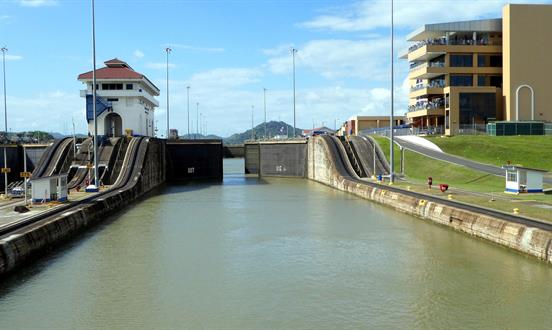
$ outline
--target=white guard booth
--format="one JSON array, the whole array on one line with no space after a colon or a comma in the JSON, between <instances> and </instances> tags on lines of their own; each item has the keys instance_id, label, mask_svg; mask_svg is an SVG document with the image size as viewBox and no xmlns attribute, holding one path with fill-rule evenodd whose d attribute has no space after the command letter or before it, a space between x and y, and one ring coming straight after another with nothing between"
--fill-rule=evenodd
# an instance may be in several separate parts
<instances>
[{"instance_id":1,"label":"white guard booth","mask_svg":"<svg viewBox=\"0 0 552 330\"><path fill-rule=\"evenodd\" d=\"M506 193L543 193L543 175L548 171L530 168L514 165L501 166L506 172Z\"/></svg>"},{"instance_id":2,"label":"white guard booth","mask_svg":"<svg viewBox=\"0 0 552 330\"><path fill-rule=\"evenodd\" d=\"M36 204L54 201L61 201L59 202L67 201L68 190L67 183L67 174L59 174L61 175L56 175L34 179L31 181L32 191L32 203Z\"/></svg>"}]
</instances>

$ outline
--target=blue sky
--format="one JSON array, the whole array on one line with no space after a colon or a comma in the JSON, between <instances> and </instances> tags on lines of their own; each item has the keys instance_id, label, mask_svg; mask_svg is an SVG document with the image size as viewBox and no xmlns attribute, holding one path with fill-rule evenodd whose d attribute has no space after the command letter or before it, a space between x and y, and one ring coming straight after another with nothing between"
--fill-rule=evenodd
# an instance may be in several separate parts
<instances>
[{"instance_id":1,"label":"blue sky","mask_svg":"<svg viewBox=\"0 0 552 330\"><path fill-rule=\"evenodd\" d=\"M199 109L206 119L207 132L225 136L250 128L252 104L256 125L263 120L263 87L267 88L267 120L282 120L292 123L292 87L290 46L298 47L297 62L297 126L307 128L324 124L332 128L336 119L340 122L355 114L387 114L389 107L389 1L283 1L243 0L239 1L115 0L96 0L97 67L106 60L117 57L128 62L135 70L145 74L161 89L160 106L155 112L158 127L165 127L165 45L171 45L171 126L186 133L186 86L191 86L191 104L200 103ZM9 49L7 62L9 127L15 131L34 129L70 133L72 117L78 132L86 132L84 100L79 97L79 90L84 87L76 79L79 73L91 70L91 55L90 0L0 0L0 43ZM405 35L424 23L484 18L501 16L501 9L506 1L496 0L460 1L402 1L396 0L396 52L406 49ZM401 114L406 108L407 62L396 59L396 110Z\"/></svg>"}]
</instances>

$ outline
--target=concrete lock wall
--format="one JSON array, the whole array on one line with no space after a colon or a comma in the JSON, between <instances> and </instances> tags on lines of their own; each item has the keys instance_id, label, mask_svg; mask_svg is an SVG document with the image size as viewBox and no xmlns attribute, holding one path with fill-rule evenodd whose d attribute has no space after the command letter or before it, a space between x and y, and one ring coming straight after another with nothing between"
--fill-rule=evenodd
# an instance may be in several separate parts
<instances>
[{"instance_id":1,"label":"concrete lock wall","mask_svg":"<svg viewBox=\"0 0 552 330\"><path fill-rule=\"evenodd\" d=\"M221 140L183 140L167 142L167 152L168 182L175 182L197 179L222 180L223 172L223 149Z\"/></svg>"},{"instance_id":2,"label":"concrete lock wall","mask_svg":"<svg viewBox=\"0 0 552 330\"><path fill-rule=\"evenodd\" d=\"M396 210L449 227L534 256L548 262L552 262L552 232L547 231L532 227L499 219L465 210L461 208L428 201L408 195L386 190L384 185L374 187L351 180L343 176L337 160L332 157L330 146L320 138L310 138L308 144L308 178L310 179L369 200L392 207Z\"/></svg>"},{"instance_id":3,"label":"concrete lock wall","mask_svg":"<svg viewBox=\"0 0 552 330\"><path fill-rule=\"evenodd\" d=\"M259 176L265 176L294 177L306 177L307 147L306 141L297 141L289 142L261 142L259 145L260 154L259 159L260 164L259 169L260 169Z\"/></svg>"},{"instance_id":4,"label":"concrete lock wall","mask_svg":"<svg viewBox=\"0 0 552 330\"><path fill-rule=\"evenodd\" d=\"M245 150L244 145L224 145L223 148L223 153L224 158L243 158L244 156Z\"/></svg>"},{"instance_id":5,"label":"concrete lock wall","mask_svg":"<svg viewBox=\"0 0 552 330\"><path fill-rule=\"evenodd\" d=\"M259 165L260 161L259 156L259 143L256 142L244 143L245 153L245 174L259 174Z\"/></svg>"},{"instance_id":6,"label":"concrete lock wall","mask_svg":"<svg viewBox=\"0 0 552 330\"><path fill-rule=\"evenodd\" d=\"M77 205L62 213L50 216L33 223L33 224L11 232L9 236L0 239L0 275L5 274L19 266L31 257L36 256L88 227L99 223L115 212L134 201L141 196L164 183L166 179L165 148L163 140L150 139L145 150L133 168L132 177L127 185L90 202Z\"/></svg>"}]
</instances>

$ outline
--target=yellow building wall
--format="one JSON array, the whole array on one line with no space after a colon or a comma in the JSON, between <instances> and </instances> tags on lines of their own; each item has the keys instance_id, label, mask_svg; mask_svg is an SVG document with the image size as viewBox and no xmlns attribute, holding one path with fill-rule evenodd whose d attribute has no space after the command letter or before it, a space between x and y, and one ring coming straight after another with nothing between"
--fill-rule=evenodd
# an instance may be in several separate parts
<instances>
[{"instance_id":1,"label":"yellow building wall","mask_svg":"<svg viewBox=\"0 0 552 330\"><path fill-rule=\"evenodd\" d=\"M552 59L551 55L552 47L552 5L528 5L508 4L503 9L503 81L504 111L506 120L516 120L515 114L516 110L516 90L520 85L527 84L533 88L535 95L535 120L552 121ZM519 120L531 120L531 108L530 93L527 88L520 89L519 110Z\"/></svg>"},{"instance_id":2,"label":"yellow building wall","mask_svg":"<svg viewBox=\"0 0 552 330\"><path fill-rule=\"evenodd\" d=\"M449 128L445 128L445 135L449 136L458 134L460 127L460 93L492 93L496 94L496 119L501 121L502 117L501 115L502 103L502 94L500 88L492 87L445 87L445 93L449 95L449 103L450 107L449 112L450 120L449 118L450 123Z\"/></svg>"}]
</instances>

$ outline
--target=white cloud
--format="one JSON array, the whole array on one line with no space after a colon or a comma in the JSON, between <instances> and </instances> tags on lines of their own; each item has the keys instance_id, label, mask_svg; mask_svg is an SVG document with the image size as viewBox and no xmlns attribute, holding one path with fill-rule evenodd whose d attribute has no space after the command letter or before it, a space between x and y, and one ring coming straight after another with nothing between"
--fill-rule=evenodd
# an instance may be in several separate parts
<instances>
[{"instance_id":1,"label":"white cloud","mask_svg":"<svg viewBox=\"0 0 552 330\"><path fill-rule=\"evenodd\" d=\"M136 58L140 59L144 57L146 55L140 50L138 49L134 51L133 54Z\"/></svg>"},{"instance_id":2,"label":"white cloud","mask_svg":"<svg viewBox=\"0 0 552 330\"><path fill-rule=\"evenodd\" d=\"M146 64L146 67L150 69L155 69L157 70L162 69L166 69L167 67L167 63L165 62L150 62ZM171 63L168 64L169 68L175 68L176 66L175 64Z\"/></svg>"},{"instance_id":3,"label":"white cloud","mask_svg":"<svg viewBox=\"0 0 552 330\"><path fill-rule=\"evenodd\" d=\"M471 20L486 17L501 17L501 7L511 1L505 0L485 0L481 1L465 0L418 0L416 1L397 1L394 10L394 22L396 27L417 28L423 24L461 20ZM335 13L330 13L318 16L311 20L298 24L304 28L352 32L373 30L379 28L385 28L390 26L390 0L365 0L352 5L343 7ZM516 2L530 2L527 0L522 0Z\"/></svg>"},{"instance_id":4,"label":"white cloud","mask_svg":"<svg viewBox=\"0 0 552 330\"><path fill-rule=\"evenodd\" d=\"M19 0L19 4L22 6L29 7L36 7L53 6L58 5L58 1L56 0Z\"/></svg>"},{"instance_id":5,"label":"white cloud","mask_svg":"<svg viewBox=\"0 0 552 330\"><path fill-rule=\"evenodd\" d=\"M308 41L305 45L298 48L299 50L296 56L296 67L309 69L318 74L329 79L348 77L373 80L382 79L387 69L389 43L389 39L385 38L378 39L358 40L333 39ZM271 72L277 74L286 74L291 72L292 68L292 58L290 54L282 54L268 59L268 66Z\"/></svg>"},{"instance_id":6,"label":"white cloud","mask_svg":"<svg viewBox=\"0 0 552 330\"><path fill-rule=\"evenodd\" d=\"M216 89L222 89L235 88L254 83L259 82L262 75L260 70L252 68L219 68L194 74L188 81L188 85L198 87L198 88L211 90Z\"/></svg>"},{"instance_id":7,"label":"white cloud","mask_svg":"<svg viewBox=\"0 0 552 330\"><path fill-rule=\"evenodd\" d=\"M291 48L295 46L292 44L284 44L271 49L263 49L262 52L264 55L271 56L280 56L290 52Z\"/></svg>"},{"instance_id":8,"label":"white cloud","mask_svg":"<svg viewBox=\"0 0 552 330\"><path fill-rule=\"evenodd\" d=\"M78 92L73 92L69 93L64 91L57 90L55 91L44 92L33 95L19 96L11 96L8 94L7 102L8 108L8 126L12 131L35 130L39 130L69 134L71 130L71 118L75 120L76 132L87 133L85 111L85 100L79 96ZM43 119L48 117L48 121Z\"/></svg>"},{"instance_id":9,"label":"white cloud","mask_svg":"<svg viewBox=\"0 0 552 330\"><path fill-rule=\"evenodd\" d=\"M257 68L219 68L197 73L186 80L171 81L171 126L177 128L181 134L187 133L187 99L186 86L190 86L190 118L192 122L192 133L196 129L196 102L199 102L199 112L203 114L208 122L208 133L214 133L221 136L228 136L234 133L243 131L251 127L251 105L254 105L254 124L259 124L264 120L262 87L261 83L265 73ZM323 121L326 126L333 127L336 119L338 124L355 114L374 115L381 115L389 113L389 90L384 88L350 88L337 85L325 87L298 89L296 106L297 126L301 128L311 128L314 120L316 126L320 126ZM291 89L268 89L267 94L267 120L281 120L293 124L293 95ZM162 104L156 113L159 127L164 127L165 113L165 95L158 97ZM401 114L406 107L406 99L399 96L400 88L396 89L396 113ZM160 85L164 83L162 79L155 82Z\"/></svg>"},{"instance_id":10,"label":"white cloud","mask_svg":"<svg viewBox=\"0 0 552 330\"><path fill-rule=\"evenodd\" d=\"M5 57L6 61L13 61L22 60L23 58L23 56L17 55L6 54Z\"/></svg>"},{"instance_id":11,"label":"white cloud","mask_svg":"<svg viewBox=\"0 0 552 330\"><path fill-rule=\"evenodd\" d=\"M220 52L224 52L225 50L224 48L212 47L201 47L184 44L174 43L170 43L172 44L166 44L162 46L166 47L177 48L182 49L201 52L213 52L217 53Z\"/></svg>"}]
</instances>

